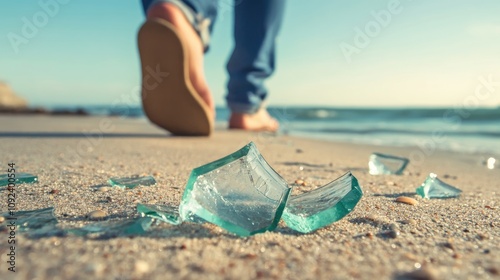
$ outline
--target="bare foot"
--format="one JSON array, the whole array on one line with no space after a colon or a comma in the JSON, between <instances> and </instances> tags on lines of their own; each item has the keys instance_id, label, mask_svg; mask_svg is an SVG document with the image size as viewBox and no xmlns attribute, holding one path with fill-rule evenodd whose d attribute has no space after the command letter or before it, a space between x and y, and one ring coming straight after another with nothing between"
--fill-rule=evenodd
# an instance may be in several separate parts
<instances>
[{"instance_id":1,"label":"bare foot","mask_svg":"<svg viewBox=\"0 0 500 280\"><path fill-rule=\"evenodd\" d=\"M242 129L252 131L267 131L274 132L278 130L279 124L277 120L271 117L267 110L264 107L257 112L253 114L232 113L229 122L229 129Z\"/></svg>"},{"instance_id":2,"label":"bare foot","mask_svg":"<svg viewBox=\"0 0 500 280\"><path fill-rule=\"evenodd\" d=\"M203 45L200 38L181 10L174 5L169 3L158 3L149 9L147 17L150 18L159 18L167 20L177 28L184 44L187 48L187 57L189 65L189 73L191 82L195 90L210 108L213 114L215 113L214 105L211 93L205 78L203 64L204 53L203 49Z\"/></svg>"}]
</instances>

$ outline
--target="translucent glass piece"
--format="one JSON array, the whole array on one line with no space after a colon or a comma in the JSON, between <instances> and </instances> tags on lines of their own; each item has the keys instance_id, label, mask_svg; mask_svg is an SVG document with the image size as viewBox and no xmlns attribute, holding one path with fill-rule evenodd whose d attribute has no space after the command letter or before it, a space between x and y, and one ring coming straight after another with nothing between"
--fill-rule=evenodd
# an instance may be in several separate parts
<instances>
[{"instance_id":1,"label":"translucent glass piece","mask_svg":"<svg viewBox=\"0 0 500 280\"><path fill-rule=\"evenodd\" d=\"M48 208L26 211L20 211L6 212L2 214L6 220L5 222L8 226L11 222L16 224L18 232L26 232L44 229L45 230L55 227L58 222L56 218L53 213L54 209L53 207Z\"/></svg>"},{"instance_id":2,"label":"translucent glass piece","mask_svg":"<svg viewBox=\"0 0 500 280\"><path fill-rule=\"evenodd\" d=\"M369 173L372 175L388 175L390 174L401 175L410 161L406 158L389 155L377 153L373 153L370 157L369 162Z\"/></svg>"},{"instance_id":3,"label":"translucent glass piece","mask_svg":"<svg viewBox=\"0 0 500 280\"><path fill-rule=\"evenodd\" d=\"M448 198L457 197L461 194L461 190L454 187L445 183L438 179L436 174L431 173L424 182L421 186L416 189L417 194L418 194L424 198Z\"/></svg>"},{"instance_id":4,"label":"translucent glass piece","mask_svg":"<svg viewBox=\"0 0 500 280\"><path fill-rule=\"evenodd\" d=\"M54 236L65 236L66 232L62 229L60 229L57 225L59 224L55 224L51 225L47 225L37 229L28 231L24 233L30 238L38 238Z\"/></svg>"},{"instance_id":5,"label":"translucent glass piece","mask_svg":"<svg viewBox=\"0 0 500 280\"><path fill-rule=\"evenodd\" d=\"M349 172L337 179L317 189L298 195L291 196L283 213L283 219L290 228L303 233L307 233L331 224L341 219L352 211L362 197L362 191L357 179Z\"/></svg>"},{"instance_id":6,"label":"translucent glass piece","mask_svg":"<svg viewBox=\"0 0 500 280\"><path fill-rule=\"evenodd\" d=\"M194 169L191 174L186 187L180 207L180 214L183 220L193 221L199 218L220 226L228 231L241 236L247 236L276 228L284 209L288 197L290 193L290 189L285 180L271 168L256 148L253 141L236 152L216 161Z\"/></svg>"},{"instance_id":7,"label":"translucent glass piece","mask_svg":"<svg viewBox=\"0 0 500 280\"><path fill-rule=\"evenodd\" d=\"M145 216L153 218L175 225L182 223L182 220L180 219L178 207L176 207L165 205L140 204L137 204L137 210L139 214L144 217Z\"/></svg>"},{"instance_id":8,"label":"translucent glass piece","mask_svg":"<svg viewBox=\"0 0 500 280\"><path fill-rule=\"evenodd\" d=\"M110 185L122 188L134 188L140 185L144 186L148 186L156 184L156 181L153 176L147 176L141 177L137 176L121 178L111 178L107 181Z\"/></svg>"},{"instance_id":9,"label":"translucent glass piece","mask_svg":"<svg viewBox=\"0 0 500 280\"><path fill-rule=\"evenodd\" d=\"M15 175L15 179L14 183L16 184L29 183L34 183L38 181L38 177L34 175L27 173L9 173ZM0 174L0 186L8 186L9 182L9 174ZM12 183L12 178L11 181Z\"/></svg>"},{"instance_id":10,"label":"translucent glass piece","mask_svg":"<svg viewBox=\"0 0 500 280\"><path fill-rule=\"evenodd\" d=\"M108 235L124 236L137 235L141 235L147 232L150 228L153 222L153 219L149 217L140 217L138 218L115 221L105 221L89 224L81 228L69 229L68 232L72 234L80 236L84 236L89 234Z\"/></svg>"}]
</instances>

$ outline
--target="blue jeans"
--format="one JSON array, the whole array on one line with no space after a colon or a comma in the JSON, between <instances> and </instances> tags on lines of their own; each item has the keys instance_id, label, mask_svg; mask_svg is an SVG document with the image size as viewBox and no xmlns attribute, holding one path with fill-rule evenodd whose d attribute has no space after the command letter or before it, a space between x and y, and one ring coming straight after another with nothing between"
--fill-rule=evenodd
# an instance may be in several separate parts
<instances>
[{"instance_id":1,"label":"blue jeans","mask_svg":"<svg viewBox=\"0 0 500 280\"><path fill-rule=\"evenodd\" d=\"M261 106L268 93L263 83L275 70L275 49L276 39L282 22L285 0L233 0L234 12L234 34L235 46L227 65L229 76L226 99L228 105L232 112L239 113L255 113ZM145 12L153 5L159 2L169 2L178 6L192 24L202 40L206 50L208 50L210 34L219 8L219 0L142 0L143 7Z\"/></svg>"}]
</instances>

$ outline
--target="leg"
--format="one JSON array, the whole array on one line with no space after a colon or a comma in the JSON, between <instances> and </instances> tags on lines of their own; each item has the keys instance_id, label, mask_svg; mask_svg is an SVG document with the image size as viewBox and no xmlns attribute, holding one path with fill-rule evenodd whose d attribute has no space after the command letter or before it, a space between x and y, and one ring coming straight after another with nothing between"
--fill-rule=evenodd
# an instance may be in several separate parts
<instances>
[{"instance_id":1,"label":"leg","mask_svg":"<svg viewBox=\"0 0 500 280\"><path fill-rule=\"evenodd\" d=\"M208 36L217 11L217 1L197 0L169 0L163 1L143 0L143 6L148 19L139 33L139 46L143 68L143 106L147 116L151 121L175 134L206 135L210 133L213 127L214 109L212 97L204 75L203 66L203 54L208 45ZM156 87L151 87L151 83L147 84L146 79L150 72L146 69L150 64L159 66L170 75Z\"/></svg>"},{"instance_id":2,"label":"leg","mask_svg":"<svg viewBox=\"0 0 500 280\"><path fill-rule=\"evenodd\" d=\"M273 73L275 66L275 43L282 20L285 0L252 0L250 1L239 1L235 7L235 24L234 29L235 47L227 66L229 74L227 101L232 113L230 120L230 127L252 130L277 130L278 126L276 120L272 119L265 109L260 106L268 94L263 82Z\"/></svg>"}]
</instances>

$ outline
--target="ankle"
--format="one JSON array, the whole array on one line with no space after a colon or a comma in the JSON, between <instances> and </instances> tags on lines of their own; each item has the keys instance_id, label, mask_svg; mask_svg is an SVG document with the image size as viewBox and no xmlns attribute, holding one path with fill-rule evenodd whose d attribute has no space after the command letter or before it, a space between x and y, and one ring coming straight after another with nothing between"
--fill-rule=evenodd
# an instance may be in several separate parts
<instances>
[{"instance_id":1,"label":"ankle","mask_svg":"<svg viewBox=\"0 0 500 280\"><path fill-rule=\"evenodd\" d=\"M229 119L230 122L244 122L254 114L244 113L238 113L232 112Z\"/></svg>"},{"instance_id":2,"label":"ankle","mask_svg":"<svg viewBox=\"0 0 500 280\"><path fill-rule=\"evenodd\" d=\"M256 113L252 114L248 113L236 113L234 112L230 114L229 123L230 127L240 128L244 128L252 124L253 123L256 116Z\"/></svg>"},{"instance_id":3,"label":"ankle","mask_svg":"<svg viewBox=\"0 0 500 280\"><path fill-rule=\"evenodd\" d=\"M159 3L155 5L154 5L148 10L147 14L147 18L151 19L152 18L159 18L164 19L170 22L173 22L178 20L179 16L183 16L182 13L178 7L173 4L169 3Z\"/></svg>"},{"instance_id":4,"label":"ankle","mask_svg":"<svg viewBox=\"0 0 500 280\"><path fill-rule=\"evenodd\" d=\"M245 121L244 114L238 113L231 113L230 117L228 121L230 129L231 128L240 128L244 127L246 122Z\"/></svg>"},{"instance_id":5,"label":"ankle","mask_svg":"<svg viewBox=\"0 0 500 280\"><path fill-rule=\"evenodd\" d=\"M186 15L182 10L182 9L175 5L170 3L159 3L154 5L148 10L147 17L149 19L163 19L167 21L178 29L182 34L181 34L184 39L188 44L193 45L196 50L200 49L203 54L203 44L198 34Z\"/></svg>"}]
</instances>

